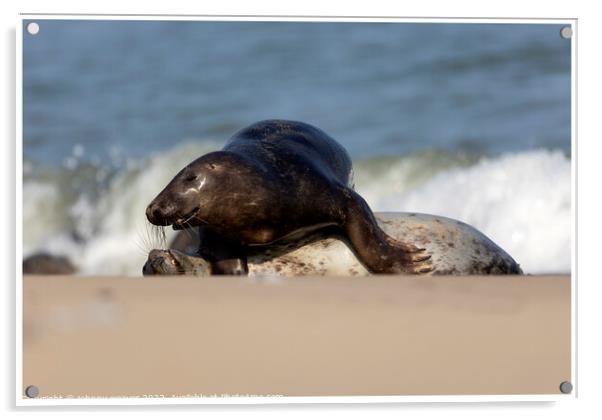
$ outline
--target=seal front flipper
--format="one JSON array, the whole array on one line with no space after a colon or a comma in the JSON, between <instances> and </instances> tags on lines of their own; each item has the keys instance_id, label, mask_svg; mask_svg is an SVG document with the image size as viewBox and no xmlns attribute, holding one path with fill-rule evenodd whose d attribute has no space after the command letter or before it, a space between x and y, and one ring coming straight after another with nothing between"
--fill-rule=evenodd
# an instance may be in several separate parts
<instances>
[{"instance_id":1,"label":"seal front flipper","mask_svg":"<svg viewBox=\"0 0 602 420\"><path fill-rule=\"evenodd\" d=\"M431 256L427 253L425 248L420 248L411 244L401 242L386 234L385 235L385 240L393 247L398 248L406 254L403 258L403 261L409 266L410 270L408 271L416 274L427 273L433 270L431 259Z\"/></svg>"},{"instance_id":2,"label":"seal front flipper","mask_svg":"<svg viewBox=\"0 0 602 420\"><path fill-rule=\"evenodd\" d=\"M342 209L341 224L358 258L371 273L387 273L391 274L398 273L421 274L427 273L433 270L431 258L426 252L424 248L419 248L411 244L404 243L396 240L386 234L379 228L372 212L363 198L351 189L340 186L340 192L346 205Z\"/></svg>"},{"instance_id":3,"label":"seal front flipper","mask_svg":"<svg viewBox=\"0 0 602 420\"><path fill-rule=\"evenodd\" d=\"M248 275L247 254L245 247L236 242L228 239L220 235L212 229L207 226L200 226L198 230L199 240L199 248L197 254L210 262L211 266L211 273L215 275Z\"/></svg>"}]
</instances>

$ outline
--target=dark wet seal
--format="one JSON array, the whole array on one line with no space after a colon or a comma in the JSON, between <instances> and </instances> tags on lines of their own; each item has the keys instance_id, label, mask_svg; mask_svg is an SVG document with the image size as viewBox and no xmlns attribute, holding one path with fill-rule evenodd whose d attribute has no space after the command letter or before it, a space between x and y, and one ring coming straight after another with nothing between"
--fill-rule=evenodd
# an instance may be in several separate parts
<instances>
[{"instance_id":1,"label":"dark wet seal","mask_svg":"<svg viewBox=\"0 0 602 420\"><path fill-rule=\"evenodd\" d=\"M73 274L76 272L76 268L67 257L53 255L46 253L39 253L28 257L23 262L23 274L61 275L69 274Z\"/></svg>"},{"instance_id":2,"label":"dark wet seal","mask_svg":"<svg viewBox=\"0 0 602 420\"><path fill-rule=\"evenodd\" d=\"M371 210L365 200L353 190L352 167L348 153L339 143L318 128L301 122L280 120L266 120L248 126L232 136L221 151L213 152L200 157L181 170L147 207L146 214L151 224L182 229L197 228L201 239L196 254L210 262L212 274L248 274L248 258L256 247L271 247L278 242L296 242L314 232L334 226L339 230L363 265L372 273L399 273L422 274L432 270L431 258L424 249L402 239L394 240L379 227Z\"/></svg>"}]
</instances>

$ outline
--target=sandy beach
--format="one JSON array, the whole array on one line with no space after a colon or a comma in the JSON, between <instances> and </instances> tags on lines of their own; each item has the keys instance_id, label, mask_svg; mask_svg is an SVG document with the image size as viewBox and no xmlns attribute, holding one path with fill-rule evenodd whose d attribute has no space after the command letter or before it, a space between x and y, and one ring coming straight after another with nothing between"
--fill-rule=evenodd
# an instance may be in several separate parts
<instances>
[{"instance_id":1,"label":"sandy beach","mask_svg":"<svg viewBox=\"0 0 602 420\"><path fill-rule=\"evenodd\" d=\"M570 327L570 276L456 277L412 278L404 277L338 278L299 278L257 281L246 278L136 278L112 277L28 276L24 277L23 386L37 385L41 397L76 397L270 395L299 396L511 394L559 394L559 383L571 380Z\"/></svg>"}]
</instances>

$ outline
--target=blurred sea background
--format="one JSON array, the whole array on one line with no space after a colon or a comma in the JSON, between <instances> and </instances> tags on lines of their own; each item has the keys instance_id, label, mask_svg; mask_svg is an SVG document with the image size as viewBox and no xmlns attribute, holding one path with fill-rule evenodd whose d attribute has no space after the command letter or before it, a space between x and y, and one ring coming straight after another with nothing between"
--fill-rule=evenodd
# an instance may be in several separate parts
<instances>
[{"instance_id":1,"label":"blurred sea background","mask_svg":"<svg viewBox=\"0 0 602 420\"><path fill-rule=\"evenodd\" d=\"M239 129L258 120L276 118L299 120L318 126L341 143L350 153L354 162L356 187L375 211L405 211L431 213L458 219L475 226L511 254L527 273L569 273L571 268L571 83L570 41L560 37L561 24L341 23L104 21L42 20L38 35L23 34L23 167L24 257L41 251L68 256L83 274L139 274L153 243L144 211L147 204L181 168L204 153L221 148L225 141Z\"/></svg>"}]
</instances>

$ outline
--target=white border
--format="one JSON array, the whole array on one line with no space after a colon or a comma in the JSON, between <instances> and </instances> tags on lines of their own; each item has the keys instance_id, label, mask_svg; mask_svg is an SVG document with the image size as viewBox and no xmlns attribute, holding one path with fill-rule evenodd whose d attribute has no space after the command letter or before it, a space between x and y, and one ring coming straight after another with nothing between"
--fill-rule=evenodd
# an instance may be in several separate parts
<instances>
[{"instance_id":1,"label":"white border","mask_svg":"<svg viewBox=\"0 0 602 420\"><path fill-rule=\"evenodd\" d=\"M23 13L18 16L16 43L16 180L16 277L16 377L15 402L17 406L79 406L83 405L122 406L128 405L255 404L334 403L451 402L509 402L526 401L549 402L573 400L578 396L577 367L577 222L577 85L577 52L578 22L576 18L430 18L323 16L197 15L162 15L64 14L35 14ZM388 396L302 397L264 397L144 398L140 397L126 398L38 398L32 399L23 397L22 320L22 292L23 288L22 259L23 203L22 138L22 58L23 20L96 20L153 21L247 21L270 22L348 22L431 23L453 23L476 24L488 23L507 24L564 24L572 26L573 34L571 41L571 164L572 181L571 202L572 213L571 252L571 379L574 388L572 394L510 395L444 395Z\"/></svg>"},{"instance_id":2,"label":"white border","mask_svg":"<svg viewBox=\"0 0 602 420\"><path fill-rule=\"evenodd\" d=\"M145 15L81 14L48 14L22 13L18 16L20 21L27 20L100 20L151 21L245 21L268 22L339 22L376 23L380 22L399 23L467 23L480 24L484 23L501 24L563 24L572 25L576 23L577 19L573 18L560 19L556 18L435 18L393 17L375 16L371 17L343 16L309 16L266 15L163 15L149 14Z\"/></svg>"},{"instance_id":3,"label":"white border","mask_svg":"<svg viewBox=\"0 0 602 420\"><path fill-rule=\"evenodd\" d=\"M571 377L571 382L574 388L573 393L576 399L578 397L577 350L578 329L577 320L577 291L578 287L577 242L577 218L578 204L577 163L578 159L577 138L577 66L578 43L577 41L578 31L578 21L575 19L572 24L573 34L571 41L571 175L572 179L571 200L571 214L572 218L571 233Z\"/></svg>"},{"instance_id":4,"label":"white border","mask_svg":"<svg viewBox=\"0 0 602 420\"><path fill-rule=\"evenodd\" d=\"M22 362L23 324L22 318L23 312L23 302L22 298L23 284L22 262L23 242L22 234L23 230L23 171L22 169L23 157L22 149L23 145L22 124L23 120L22 115L23 108L22 95L22 90L23 86L22 81L22 57L23 21L20 19L17 24L16 49L16 71L15 75L16 81L15 85L16 111L16 134L15 145L16 155L15 159L16 177L16 215L15 228L16 244L15 251L16 261L15 265L16 283L16 290L15 294L16 304L16 351L15 355L16 383L17 390L16 397L18 406L21 395L23 391L22 384L23 360Z\"/></svg>"}]
</instances>

